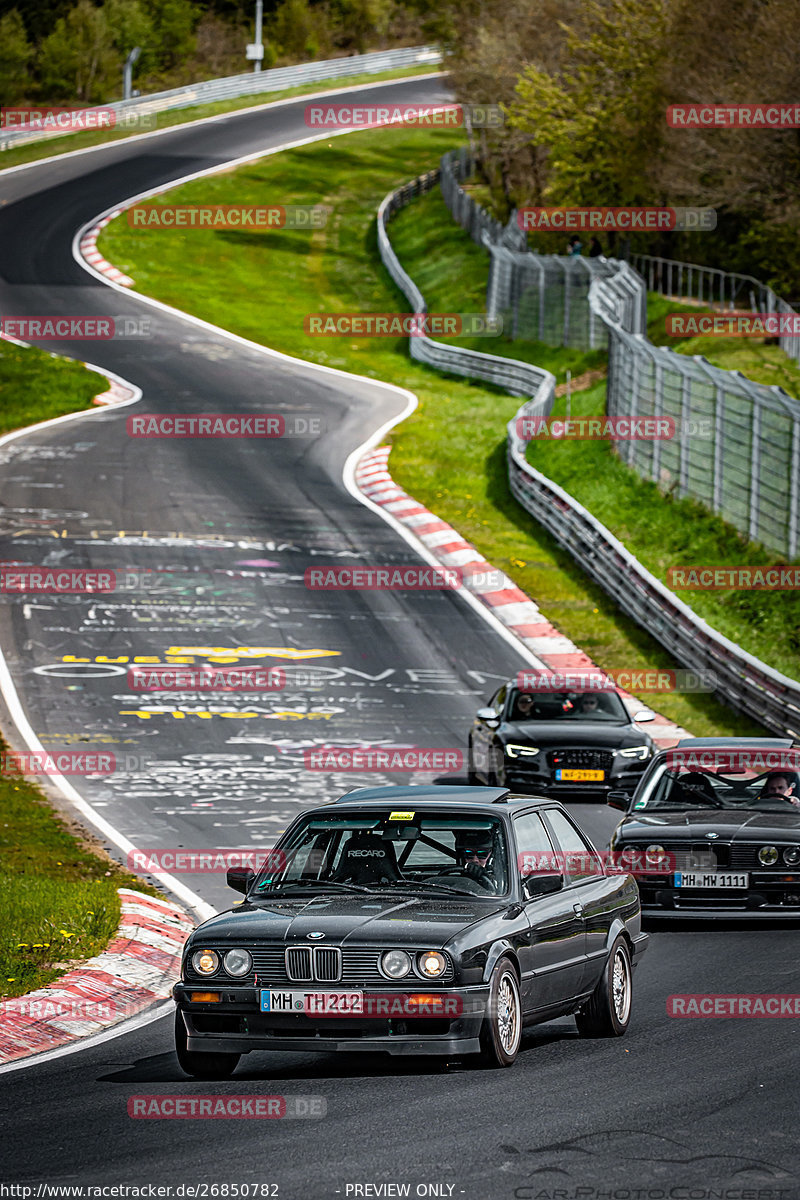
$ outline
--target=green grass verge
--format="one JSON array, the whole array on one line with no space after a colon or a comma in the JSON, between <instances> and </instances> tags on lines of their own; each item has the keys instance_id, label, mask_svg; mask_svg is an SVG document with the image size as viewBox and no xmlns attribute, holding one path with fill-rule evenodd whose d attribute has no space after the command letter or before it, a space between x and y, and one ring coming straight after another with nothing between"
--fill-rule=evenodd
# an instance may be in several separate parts
<instances>
[{"instance_id":1,"label":"green grass verge","mask_svg":"<svg viewBox=\"0 0 800 1200\"><path fill-rule=\"evenodd\" d=\"M4 867L0 879L0 996L20 996L59 977L74 964L102 951L116 932L120 918L119 887L131 887L158 896L157 891L88 846L69 830L37 787L19 778L3 774L0 779L0 853Z\"/></svg>"},{"instance_id":2,"label":"green grass verge","mask_svg":"<svg viewBox=\"0 0 800 1200\"><path fill-rule=\"evenodd\" d=\"M72 360L58 357L34 347L24 348L0 339L0 434L61 415L91 407L93 397L107 390L108 384L101 375Z\"/></svg>"},{"instance_id":3,"label":"green grass verge","mask_svg":"<svg viewBox=\"0 0 800 1200\"><path fill-rule=\"evenodd\" d=\"M181 110L170 110L153 114L157 129L165 129L207 117L231 113L263 104L311 93L339 90L344 87L439 72L442 68L439 64L428 66L423 64L399 70L390 70L373 74L367 73L314 83L309 83L280 91L267 92L203 104ZM21 147L0 150L0 170L89 147L117 141L152 131L148 129L134 127L130 129L98 130L70 134Z\"/></svg>"},{"instance_id":4,"label":"green grass verge","mask_svg":"<svg viewBox=\"0 0 800 1200\"><path fill-rule=\"evenodd\" d=\"M648 337L655 345L662 345L685 355L702 355L712 364L726 370L738 370L752 381L768 385L777 385L793 397L800 398L800 366L777 346L762 338L742 338L698 337L689 339L669 337L665 331L665 316L671 312L689 312L710 311L708 306L676 304L656 293L648 293Z\"/></svg>"},{"instance_id":5,"label":"green grass verge","mask_svg":"<svg viewBox=\"0 0 800 1200\"><path fill-rule=\"evenodd\" d=\"M387 191L436 165L443 152L460 143L460 132L399 129L353 134L331 146L319 142L172 190L170 203L257 203L263 196L280 194L287 203L330 203L334 211L324 231L246 233L237 231L132 229L122 220L113 221L100 236L101 253L133 277L139 290L253 340L312 361L390 381L417 393L420 408L393 434L392 473L399 483L453 525L537 601L548 618L605 667L669 666L668 656L646 633L630 623L508 493L504 461L504 426L519 407L519 400L483 386L443 377L412 362L404 340L356 338L316 339L303 334L303 315L323 311L406 311L407 306L376 258L374 213ZM391 233L402 262L421 286L432 311L483 311L486 255L455 227L436 191L397 216ZM702 694L643 696L668 716L700 734L753 733L759 728ZM561 378L568 367L576 374L602 363L602 356L483 338L464 343L481 349L513 354L552 369Z\"/></svg>"}]
</instances>

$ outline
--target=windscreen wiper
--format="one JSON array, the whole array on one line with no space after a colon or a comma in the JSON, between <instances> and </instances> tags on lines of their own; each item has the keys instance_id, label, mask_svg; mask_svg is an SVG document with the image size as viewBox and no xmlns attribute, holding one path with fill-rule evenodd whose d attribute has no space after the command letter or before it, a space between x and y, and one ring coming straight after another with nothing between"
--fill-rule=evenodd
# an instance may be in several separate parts
<instances>
[{"instance_id":1,"label":"windscreen wiper","mask_svg":"<svg viewBox=\"0 0 800 1200\"><path fill-rule=\"evenodd\" d=\"M266 884L263 890L257 889L256 894L260 896L268 895L280 889L284 894L293 889L300 889L308 887L314 887L322 889L341 889L349 892L368 893L373 889L364 886L332 880L297 879L284 882L279 881L271 885L269 893L266 889Z\"/></svg>"}]
</instances>

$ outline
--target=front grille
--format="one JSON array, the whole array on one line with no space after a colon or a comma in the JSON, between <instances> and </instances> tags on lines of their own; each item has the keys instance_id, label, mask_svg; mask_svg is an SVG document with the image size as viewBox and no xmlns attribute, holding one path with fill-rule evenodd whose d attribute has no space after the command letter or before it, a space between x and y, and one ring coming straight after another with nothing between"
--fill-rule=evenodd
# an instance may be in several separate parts
<instances>
[{"instance_id":1,"label":"front grille","mask_svg":"<svg viewBox=\"0 0 800 1200\"><path fill-rule=\"evenodd\" d=\"M229 981L240 985L271 986L313 981L308 975L304 980L288 975L286 957L288 952L296 950L303 952L324 949L341 955L340 973L336 981L346 986L359 987L372 987L379 984L381 988L418 989L422 984L414 972L399 980L388 980L380 973L378 965L381 954L390 947L375 948L323 947L285 947L282 942L273 945L258 947L247 946L253 958L254 970L249 975ZM199 981L217 984L222 981L228 982L228 977L221 971L212 977L202 976L192 970L191 961L187 960L184 979L192 983ZM450 959L444 973L435 980L436 986L452 983L455 974ZM398 947L406 950L413 957L418 951L408 947ZM322 982L324 976L316 976Z\"/></svg>"},{"instance_id":2,"label":"front grille","mask_svg":"<svg viewBox=\"0 0 800 1200\"><path fill-rule=\"evenodd\" d=\"M548 763L551 768L583 768L604 770L607 774L611 771L614 759L612 751L589 747L582 748L564 748L548 751Z\"/></svg>"},{"instance_id":3,"label":"front grille","mask_svg":"<svg viewBox=\"0 0 800 1200\"><path fill-rule=\"evenodd\" d=\"M341 950L337 947L319 947L300 946L287 948L285 952L285 968L288 979L294 982L338 982L341 977Z\"/></svg>"}]
</instances>

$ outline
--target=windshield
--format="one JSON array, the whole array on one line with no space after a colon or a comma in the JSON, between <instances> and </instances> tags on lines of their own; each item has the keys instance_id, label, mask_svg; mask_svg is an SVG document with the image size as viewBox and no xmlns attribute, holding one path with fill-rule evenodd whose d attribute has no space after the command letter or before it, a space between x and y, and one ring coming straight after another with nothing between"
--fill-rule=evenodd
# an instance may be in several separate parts
<instances>
[{"instance_id":1,"label":"windshield","mask_svg":"<svg viewBox=\"0 0 800 1200\"><path fill-rule=\"evenodd\" d=\"M446 896L450 893L485 897L504 894L508 889L508 858L503 824L499 817L451 813L397 811L377 809L336 813L308 814L260 871L250 891L251 898L327 891L334 892L387 891L418 892Z\"/></svg>"},{"instance_id":2,"label":"windshield","mask_svg":"<svg viewBox=\"0 0 800 1200\"><path fill-rule=\"evenodd\" d=\"M704 769L683 770L664 766L649 792L635 803L634 810L687 810L695 808L765 811L779 813L795 813L800 817L800 788L797 774L792 771L770 771L758 773L750 769L735 771Z\"/></svg>"},{"instance_id":3,"label":"windshield","mask_svg":"<svg viewBox=\"0 0 800 1200\"><path fill-rule=\"evenodd\" d=\"M617 693L612 691L560 692L532 692L514 691L510 697L508 709L509 719L514 721L577 722L630 723L630 717Z\"/></svg>"}]
</instances>

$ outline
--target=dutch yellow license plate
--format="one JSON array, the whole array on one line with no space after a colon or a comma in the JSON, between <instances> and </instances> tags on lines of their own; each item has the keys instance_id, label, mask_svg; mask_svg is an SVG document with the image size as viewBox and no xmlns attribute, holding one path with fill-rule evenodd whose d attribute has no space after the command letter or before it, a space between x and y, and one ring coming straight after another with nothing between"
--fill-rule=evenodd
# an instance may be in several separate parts
<instances>
[{"instance_id":1,"label":"dutch yellow license plate","mask_svg":"<svg viewBox=\"0 0 800 1200\"><path fill-rule=\"evenodd\" d=\"M603 782L605 777L605 770L597 769L559 769L556 770L556 780L567 782Z\"/></svg>"}]
</instances>

